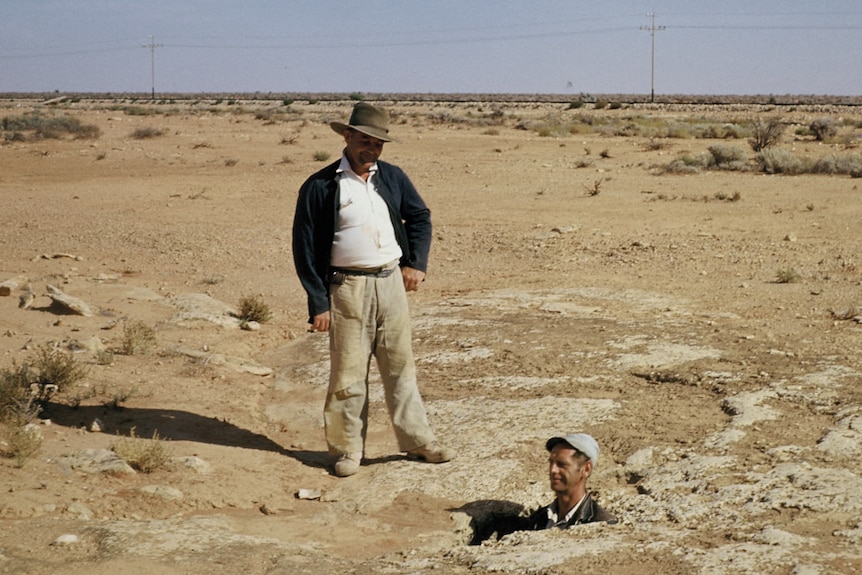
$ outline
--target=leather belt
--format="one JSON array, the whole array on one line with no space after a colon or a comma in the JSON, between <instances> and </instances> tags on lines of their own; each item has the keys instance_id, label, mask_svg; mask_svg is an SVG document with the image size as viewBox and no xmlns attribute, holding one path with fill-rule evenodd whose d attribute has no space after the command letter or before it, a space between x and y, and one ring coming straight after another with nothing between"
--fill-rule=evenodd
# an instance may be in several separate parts
<instances>
[{"instance_id":1,"label":"leather belt","mask_svg":"<svg viewBox=\"0 0 862 575\"><path fill-rule=\"evenodd\" d=\"M341 274L347 276L360 276L376 278L385 278L391 275L399 266L393 266L395 267L380 268L364 270L360 269L336 268L331 268L332 274Z\"/></svg>"}]
</instances>

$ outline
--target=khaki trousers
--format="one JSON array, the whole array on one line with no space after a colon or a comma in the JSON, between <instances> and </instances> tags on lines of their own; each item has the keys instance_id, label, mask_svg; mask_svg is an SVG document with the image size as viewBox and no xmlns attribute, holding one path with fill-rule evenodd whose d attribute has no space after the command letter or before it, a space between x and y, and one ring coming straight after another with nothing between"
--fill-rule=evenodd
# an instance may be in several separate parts
<instances>
[{"instance_id":1,"label":"khaki trousers","mask_svg":"<svg viewBox=\"0 0 862 575\"><path fill-rule=\"evenodd\" d=\"M324 409L325 434L330 453L363 452L367 433L369 368L372 356L376 359L383 385L386 404L400 451L408 451L431 443L434 439L417 384L411 339L412 335L407 298L399 268L386 278L346 275L342 284L330 286L331 321L330 326L330 382Z\"/></svg>"}]
</instances>

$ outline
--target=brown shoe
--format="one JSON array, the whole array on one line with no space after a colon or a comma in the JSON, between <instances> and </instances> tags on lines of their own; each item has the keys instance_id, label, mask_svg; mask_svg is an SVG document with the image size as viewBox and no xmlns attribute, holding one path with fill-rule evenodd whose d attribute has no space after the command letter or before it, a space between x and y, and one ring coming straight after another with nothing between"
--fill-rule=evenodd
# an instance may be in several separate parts
<instances>
[{"instance_id":1,"label":"brown shoe","mask_svg":"<svg viewBox=\"0 0 862 575\"><path fill-rule=\"evenodd\" d=\"M421 460L431 463L441 463L453 460L456 454L452 449L440 446L435 443L431 443L424 446L411 450L407 452L407 457L412 459Z\"/></svg>"},{"instance_id":2,"label":"brown shoe","mask_svg":"<svg viewBox=\"0 0 862 575\"><path fill-rule=\"evenodd\" d=\"M348 453L342 454L336 462L334 466L334 474L338 477L346 477L355 474L359 469L362 457L362 452L352 452Z\"/></svg>"}]
</instances>

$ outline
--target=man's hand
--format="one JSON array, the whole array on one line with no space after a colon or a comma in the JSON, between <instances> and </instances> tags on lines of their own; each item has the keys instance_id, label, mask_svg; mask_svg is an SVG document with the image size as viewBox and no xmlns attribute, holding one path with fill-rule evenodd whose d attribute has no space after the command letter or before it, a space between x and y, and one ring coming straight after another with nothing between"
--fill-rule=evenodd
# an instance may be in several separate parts
<instances>
[{"instance_id":1,"label":"man's hand","mask_svg":"<svg viewBox=\"0 0 862 575\"><path fill-rule=\"evenodd\" d=\"M314 316L312 325L310 331L317 332L325 332L329 330L330 324L330 310Z\"/></svg>"},{"instance_id":2,"label":"man's hand","mask_svg":"<svg viewBox=\"0 0 862 575\"><path fill-rule=\"evenodd\" d=\"M406 267L402 267L402 275L405 288L406 291L416 291L426 275L425 272L412 268Z\"/></svg>"}]
</instances>

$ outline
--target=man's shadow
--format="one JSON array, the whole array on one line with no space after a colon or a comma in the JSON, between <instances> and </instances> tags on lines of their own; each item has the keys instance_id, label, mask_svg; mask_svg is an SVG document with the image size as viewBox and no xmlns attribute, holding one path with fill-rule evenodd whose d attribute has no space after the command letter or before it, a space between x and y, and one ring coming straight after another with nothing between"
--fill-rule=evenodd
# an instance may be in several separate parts
<instances>
[{"instance_id":1,"label":"man's shadow","mask_svg":"<svg viewBox=\"0 0 862 575\"><path fill-rule=\"evenodd\" d=\"M331 457L324 451L314 451L286 449L266 436L239 427L225 420L179 410L116 407L104 406L71 406L60 403L45 402L41 417L49 419L55 424L76 428L88 427L97 418L102 424L102 431L113 435L129 436L134 432L135 436L147 439L157 433L160 440L191 441L231 447L269 451L290 457L309 467L326 468Z\"/></svg>"}]
</instances>

